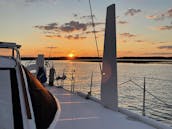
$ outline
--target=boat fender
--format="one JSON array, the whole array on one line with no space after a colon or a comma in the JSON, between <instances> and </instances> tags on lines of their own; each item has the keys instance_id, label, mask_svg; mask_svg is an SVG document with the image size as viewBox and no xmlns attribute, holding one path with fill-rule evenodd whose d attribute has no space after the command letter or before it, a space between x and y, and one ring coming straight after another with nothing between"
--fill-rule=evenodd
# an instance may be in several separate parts
<instances>
[{"instance_id":1,"label":"boat fender","mask_svg":"<svg viewBox=\"0 0 172 129\"><path fill-rule=\"evenodd\" d=\"M55 70L53 66L51 69L50 67L49 78L49 85L52 86L54 85L54 82Z\"/></svg>"},{"instance_id":2,"label":"boat fender","mask_svg":"<svg viewBox=\"0 0 172 129\"><path fill-rule=\"evenodd\" d=\"M37 79L42 83L45 83L47 80L46 74L44 68L43 67L39 67L37 75Z\"/></svg>"}]
</instances>

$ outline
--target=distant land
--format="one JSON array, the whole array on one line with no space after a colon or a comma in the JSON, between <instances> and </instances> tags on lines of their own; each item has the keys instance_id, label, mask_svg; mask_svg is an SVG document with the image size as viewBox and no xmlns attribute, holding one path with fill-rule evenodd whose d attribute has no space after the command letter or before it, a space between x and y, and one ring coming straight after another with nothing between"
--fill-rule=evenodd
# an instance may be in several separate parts
<instances>
[{"instance_id":1,"label":"distant land","mask_svg":"<svg viewBox=\"0 0 172 129\"><path fill-rule=\"evenodd\" d=\"M117 57L117 62L130 63L168 63L172 64L172 57L119 57L118 59ZM45 57L45 60L70 60L74 61L89 62L102 62L102 58L100 57L101 58L97 57L75 57L71 58L67 57ZM21 57L22 60L34 60L37 58L35 57Z\"/></svg>"}]
</instances>

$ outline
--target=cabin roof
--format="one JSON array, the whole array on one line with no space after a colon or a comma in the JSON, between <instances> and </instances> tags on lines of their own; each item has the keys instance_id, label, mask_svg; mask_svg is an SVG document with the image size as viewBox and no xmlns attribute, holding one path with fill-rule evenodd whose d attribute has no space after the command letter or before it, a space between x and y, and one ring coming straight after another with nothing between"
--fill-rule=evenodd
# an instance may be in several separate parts
<instances>
[{"instance_id":1,"label":"cabin roof","mask_svg":"<svg viewBox=\"0 0 172 129\"><path fill-rule=\"evenodd\" d=\"M17 44L16 43L6 42L0 42L0 48L20 48L22 46Z\"/></svg>"}]
</instances>

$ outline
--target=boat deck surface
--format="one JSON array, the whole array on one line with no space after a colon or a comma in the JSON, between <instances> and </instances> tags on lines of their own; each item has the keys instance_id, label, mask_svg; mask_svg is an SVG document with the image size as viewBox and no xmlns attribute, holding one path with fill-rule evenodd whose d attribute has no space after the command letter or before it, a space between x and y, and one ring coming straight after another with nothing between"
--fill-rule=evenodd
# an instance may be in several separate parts
<instances>
[{"instance_id":1,"label":"boat deck surface","mask_svg":"<svg viewBox=\"0 0 172 129\"><path fill-rule=\"evenodd\" d=\"M93 102L95 101L85 99L77 95L71 93L67 91L62 88L52 87L47 87L50 92L59 99L59 100L61 107L61 114L58 122L55 128L56 129L155 129L155 128L140 122L127 117L126 115L122 114L119 112L115 112L111 110L105 108L101 105L99 103Z\"/></svg>"}]
</instances>

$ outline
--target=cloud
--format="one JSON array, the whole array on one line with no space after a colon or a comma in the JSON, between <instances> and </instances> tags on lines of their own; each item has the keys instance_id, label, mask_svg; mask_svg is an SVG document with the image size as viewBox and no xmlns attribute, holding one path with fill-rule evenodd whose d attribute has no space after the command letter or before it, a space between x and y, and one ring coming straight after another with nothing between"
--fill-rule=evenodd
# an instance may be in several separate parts
<instances>
[{"instance_id":1,"label":"cloud","mask_svg":"<svg viewBox=\"0 0 172 129\"><path fill-rule=\"evenodd\" d=\"M139 43L144 42L144 40L134 40Z\"/></svg>"},{"instance_id":2,"label":"cloud","mask_svg":"<svg viewBox=\"0 0 172 129\"><path fill-rule=\"evenodd\" d=\"M56 31L60 32L58 31L65 32L70 32L82 30L82 31L86 31L87 29L90 25L89 23L81 23L77 21L69 21L71 22L63 23L65 24L59 26L58 23L52 23L45 25L38 25L34 27L41 30L52 31Z\"/></svg>"},{"instance_id":3,"label":"cloud","mask_svg":"<svg viewBox=\"0 0 172 129\"><path fill-rule=\"evenodd\" d=\"M128 22L126 21L118 21L118 24L128 24Z\"/></svg>"},{"instance_id":4,"label":"cloud","mask_svg":"<svg viewBox=\"0 0 172 129\"><path fill-rule=\"evenodd\" d=\"M91 17L95 18L95 15L90 16L92 15L84 15L86 16L81 16L80 19L91 19Z\"/></svg>"},{"instance_id":5,"label":"cloud","mask_svg":"<svg viewBox=\"0 0 172 129\"><path fill-rule=\"evenodd\" d=\"M104 32L104 28L103 30L99 30L94 32L95 31L88 31L84 33L88 34L93 33L97 33Z\"/></svg>"},{"instance_id":6,"label":"cloud","mask_svg":"<svg viewBox=\"0 0 172 129\"><path fill-rule=\"evenodd\" d=\"M138 13L142 12L141 9L136 9L130 8L132 9L128 9L126 13L125 11L125 15L128 16L133 16L137 14Z\"/></svg>"},{"instance_id":7,"label":"cloud","mask_svg":"<svg viewBox=\"0 0 172 129\"><path fill-rule=\"evenodd\" d=\"M169 42L167 42L161 41L157 43L164 43L162 44L167 43Z\"/></svg>"},{"instance_id":8,"label":"cloud","mask_svg":"<svg viewBox=\"0 0 172 129\"><path fill-rule=\"evenodd\" d=\"M148 19L159 20L163 20L167 18L172 18L172 8L170 9L168 9L167 11L157 14L155 14L151 15L145 17Z\"/></svg>"},{"instance_id":9,"label":"cloud","mask_svg":"<svg viewBox=\"0 0 172 129\"><path fill-rule=\"evenodd\" d=\"M76 21L72 21L74 20L70 21L60 25L61 24L55 23L57 22L50 23L46 25L37 25L33 27L35 28L43 31L43 34L45 34L45 37L52 38L59 38L61 37L69 39L83 39L87 38L84 36L80 36L83 35L88 34L93 32L91 31L90 31L92 24L93 23L87 22L87 23ZM101 22L97 22L93 25L96 26L98 26L106 23ZM95 31L95 33L98 33L104 31L102 30L99 30ZM75 13L74 16L77 16ZM76 34L76 33L80 33L81 34ZM66 35L67 33L67 37Z\"/></svg>"},{"instance_id":10,"label":"cloud","mask_svg":"<svg viewBox=\"0 0 172 129\"><path fill-rule=\"evenodd\" d=\"M38 25L34 27L42 30L57 30L58 28L58 24L56 23L51 23L49 24L44 26L40 26Z\"/></svg>"},{"instance_id":11,"label":"cloud","mask_svg":"<svg viewBox=\"0 0 172 129\"><path fill-rule=\"evenodd\" d=\"M59 31L60 30L64 32L71 32L79 30L86 31L88 26L90 25L86 23L81 23L77 21L71 21L67 23L66 23L63 25L59 27Z\"/></svg>"},{"instance_id":12,"label":"cloud","mask_svg":"<svg viewBox=\"0 0 172 129\"><path fill-rule=\"evenodd\" d=\"M172 45L167 45L169 46L162 46L156 47L159 49L165 49L172 50Z\"/></svg>"},{"instance_id":13,"label":"cloud","mask_svg":"<svg viewBox=\"0 0 172 129\"><path fill-rule=\"evenodd\" d=\"M75 18L78 17L78 14L73 14L74 19Z\"/></svg>"},{"instance_id":14,"label":"cloud","mask_svg":"<svg viewBox=\"0 0 172 129\"><path fill-rule=\"evenodd\" d=\"M119 35L130 38L135 37L136 37L136 35L129 33L123 33Z\"/></svg>"},{"instance_id":15,"label":"cloud","mask_svg":"<svg viewBox=\"0 0 172 129\"><path fill-rule=\"evenodd\" d=\"M55 23L51 23L46 25L38 25L34 26L35 28L46 31L49 31L54 32L52 31L59 32L65 32L67 33L77 31L83 31L83 32L87 30L88 28L92 26L92 23L82 23L78 21L72 21L74 20L70 21L61 25L58 25L60 24L53 22ZM97 22L93 24L95 25L94 26L102 25L106 24L102 22Z\"/></svg>"},{"instance_id":16,"label":"cloud","mask_svg":"<svg viewBox=\"0 0 172 129\"><path fill-rule=\"evenodd\" d=\"M150 29L163 31L168 30L172 30L172 26L170 26L166 25L168 26L163 26L151 27L152 28Z\"/></svg>"},{"instance_id":17,"label":"cloud","mask_svg":"<svg viewBox=\"0 0 172 129\"><path fill-rule=\"evenodd\" d=\"M53 38L61 38L63 36L59 35L47 35L44 37Z\"/></svg>"},{"instance_id":18,"label":"cloud","mask_svg":"<svg viewBox=\"0 0 172 129\"><path fill-rule=\"evenodd\" d=\"M84 19L82 20L87 20L88 21L89 20L90 22L91 18L91 17L96 18L96 16L94 15L90 16L92 15L85 15L81 16L78 14L73 14L73 18L75 18L76 20L76 18L81 20Z\"/></svg>"},{"instance_id":19,"label":"cloud","mask_svg":"<svg viewBox=\"0 0 172 129\"><path fill-rule=\"evenodd\" d=\"M160 14L158 15L152 15L146 16L147 19L160 20L164 20L165 19L165 15L164 14Z\"/></svg>"},{"instance_id":20,"label":"cloud","mask_svg":"<svg viewBox=\"0 0 172 129\"><path fill-rule=\"evenodd\" d=\"M70 40L71 39L76 39L74 40L81 39L85 39L87 37L81 36L78 34L74 35L68 35L64 37Z\"/></svg>"}]
</instances>

